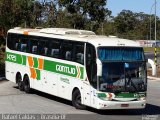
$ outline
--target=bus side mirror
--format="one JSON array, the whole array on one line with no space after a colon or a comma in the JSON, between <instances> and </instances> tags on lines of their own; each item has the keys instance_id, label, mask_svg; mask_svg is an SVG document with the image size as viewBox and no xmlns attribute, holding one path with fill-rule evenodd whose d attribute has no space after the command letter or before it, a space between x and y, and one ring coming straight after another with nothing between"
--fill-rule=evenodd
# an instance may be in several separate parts
<instances>
[{"instance_id":1,"label":"bus side mirror","mask_svg":"<svg viewBox=\"0 0 160 120\"><path fill-rule=\"evenodd\" d=\"M98 58L97 61L97 76L102 76L102 63Z\"/></svg>"}]
</instances>

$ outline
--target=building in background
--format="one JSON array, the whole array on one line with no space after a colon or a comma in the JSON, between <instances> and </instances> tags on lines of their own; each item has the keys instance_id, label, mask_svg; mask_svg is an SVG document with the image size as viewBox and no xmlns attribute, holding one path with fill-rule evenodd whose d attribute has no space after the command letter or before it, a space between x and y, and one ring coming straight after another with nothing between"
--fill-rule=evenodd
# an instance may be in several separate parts
<instances>
[{"instance_id":1,"label":"building in background","mask_svg":"<svg viewBox=\"0 0 160 120\"><path fill-rule=\"evenodd\" d=\"M155 43L155 40L138 40L135 42L138 42L141 46L146 47L154 47L156 44L158 48L159 46L160 48L160 40L157 40Z\"/></svg>"}]
</instances>

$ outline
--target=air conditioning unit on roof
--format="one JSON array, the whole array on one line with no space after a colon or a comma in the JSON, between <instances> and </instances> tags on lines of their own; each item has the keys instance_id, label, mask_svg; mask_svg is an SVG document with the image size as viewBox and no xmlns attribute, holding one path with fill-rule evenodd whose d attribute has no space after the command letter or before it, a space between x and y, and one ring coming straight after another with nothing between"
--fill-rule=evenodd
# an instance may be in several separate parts
<instances>
[{"instance_id":1,"label":"air conditioning unit on roof","mask_svg":"<svg viewBox=\"0 0 160 120\"><path fill-rule=\"evenodd\" d=\"M95 35L95 33L91 31L81 30L72 29L64 28L43 28L45 29L41 29L40 32L41 33L51 34L60 35Z\"/></svg>"}]
</instances>

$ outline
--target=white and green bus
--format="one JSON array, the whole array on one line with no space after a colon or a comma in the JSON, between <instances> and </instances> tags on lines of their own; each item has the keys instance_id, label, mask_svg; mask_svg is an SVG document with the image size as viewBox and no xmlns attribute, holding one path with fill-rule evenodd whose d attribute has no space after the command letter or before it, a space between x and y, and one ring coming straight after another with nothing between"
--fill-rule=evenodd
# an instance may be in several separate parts
<instances>
[{"instance_id":1,"label":"white and green bus","mask_svg":"<svg viewBox=\"0 0 160 120\"><path fill-rule=\"evenodd\" d=\"M143 48L139 46L139 44L133 41L110 36L111 37L94 35L96 34L91 31L80 30L61 28L25 29L27 28L15 28L8 31L6 50L6 78L18 84L19 89L28 93L33 89L66 99L72 101L74 107L78 109L83 109L88 106L98 109L140 109L145 108L146 104L147 78L146 69L146 63Z\"/></svg>"}]
</instances>

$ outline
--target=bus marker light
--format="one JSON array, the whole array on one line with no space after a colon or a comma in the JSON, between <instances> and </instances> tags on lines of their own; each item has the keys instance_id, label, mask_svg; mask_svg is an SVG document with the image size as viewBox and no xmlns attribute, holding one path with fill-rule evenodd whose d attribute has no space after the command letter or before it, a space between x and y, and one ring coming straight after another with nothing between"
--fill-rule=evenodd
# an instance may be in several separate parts
<instances>
[{"instance_id":1,"label":"bus marker light","mask_svg":"<svg viewBox=\"0 0 160 120\"><path fill-rule=\"evenodd\" d=\"M24 35L28 35L28 31L24 31L23 33Z\"/></svg>"}]
</instances>

